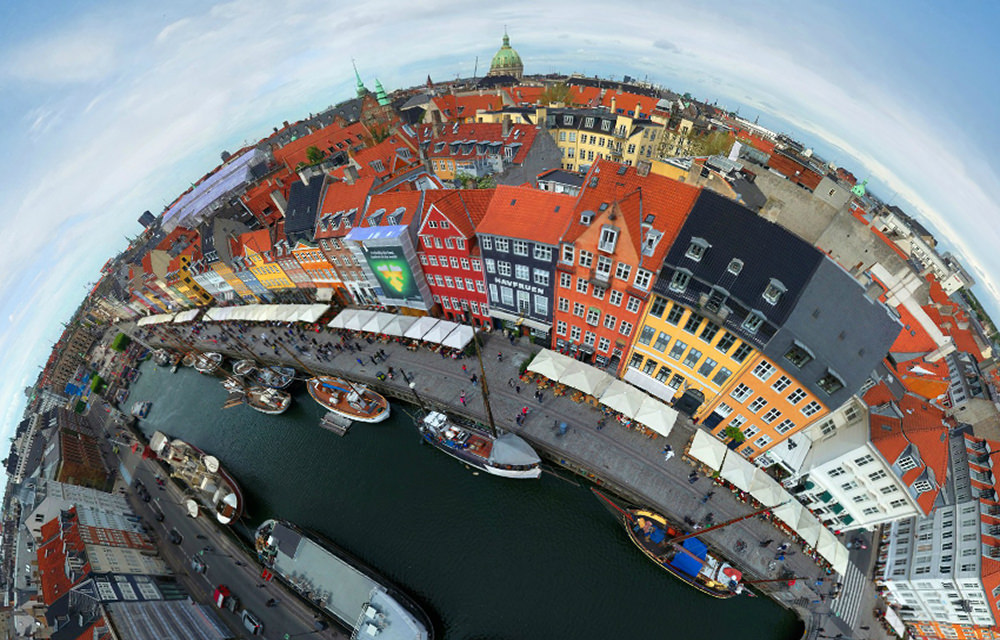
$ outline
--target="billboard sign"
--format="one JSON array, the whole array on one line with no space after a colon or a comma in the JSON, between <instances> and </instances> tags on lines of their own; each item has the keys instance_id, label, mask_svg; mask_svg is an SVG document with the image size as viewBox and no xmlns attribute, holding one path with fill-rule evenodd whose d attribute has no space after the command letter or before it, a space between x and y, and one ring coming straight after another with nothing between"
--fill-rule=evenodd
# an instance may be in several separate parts
<instances>
[{"instance_id":1,"label":"billboard sign","mask_svg":"<svg viewBox=\"0 0 1000 640\"><path fill-rule=\"evenodd\" d=\"M383 292L385 298L404 300L421 299L421 295L415 278L401 246L370 246L362 242L360 248L372 272L375 276Z\"/></svg>"}]
</instances>

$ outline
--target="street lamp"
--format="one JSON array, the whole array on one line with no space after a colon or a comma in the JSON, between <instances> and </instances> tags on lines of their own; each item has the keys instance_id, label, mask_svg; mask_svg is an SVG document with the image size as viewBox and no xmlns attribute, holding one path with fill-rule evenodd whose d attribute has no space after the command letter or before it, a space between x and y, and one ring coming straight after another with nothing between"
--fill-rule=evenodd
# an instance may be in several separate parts
<instances>
[{"instance_id":1,"label":"street lamp","mask_svg":"<svg viewBox=\"0 0 1000 640\"><path fill-rule=\"evenodd\" d=\"M426 413L427 409L424 404L421 398L416 390L416 384L414 380L409 383L409 387L416 399L419 407Z\"/></svg>"}]
</instances>

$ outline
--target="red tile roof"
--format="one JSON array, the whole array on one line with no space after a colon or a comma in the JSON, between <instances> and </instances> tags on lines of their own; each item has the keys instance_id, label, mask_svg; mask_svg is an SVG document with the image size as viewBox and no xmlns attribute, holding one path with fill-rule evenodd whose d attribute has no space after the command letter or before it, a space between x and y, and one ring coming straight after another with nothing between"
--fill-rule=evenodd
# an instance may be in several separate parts
<instances>
[{"instance_id":1,"label":"red tile roof","mask_svg":"<svg viewBox=\"0 0 1000 640\"><path fill-rule=\"evenodd\" d=\"M284 146L273 151L274 159L292 170L300 163L309 163L307 156L307 148L314 146L328 155L338 151L344 151L363 144L368 134L364 126L358 122L342 127L335 122L311 134L293 140Z\"/></svg>"},{"instance_id":2,"label":"red tile roof","mask_svg":"<svg viewBox=\"0 0 1000 640\"><path fill-rule=\"evenodd\" d=\"M524 187L506 186L502 185L497 187L484 217L476 230L480 233L526 239L553 245L558 244L572 217L575 200L572 196Z\"/></svg>"},{"instance_id":3,"label":"red tile roof","mask_svg":"<svg viewBox=\"0 0 1000 640\"><path fill-rule=\"evenodd\" d=\"M447 120L470 118L474 118L477 111L482 110L490 111L500 109L504 103L501 96L495 93L480 95L476 94L460 96L450 95L439 96L432 99L433 103L441 112Z\"/></svg>"},{"instance_id":4,"label":"red tile roof","mask_svg":"<svg viewBox=\"0 0 1000 640\"><path fill-rule=\"evenodd\" d=\"M315 236L316 240L337 237L341 237L347 234L351 229L341 224L336 229L329 226L325 227L320 223L323 216L356 210L360 213L356 216L353 224L357 224L361 213L365 208L367 199L375 183L375 178L370 176L365 178L360 178L352 184L340 181L328 182L325 188L319 213Z\"/></svg>"},{"instance_id":5,"label":"red tile roof","mask_svg":"<svg viewBox=\"0 0 1000 640\"><path fill-rule=\"evenodd\" d=\"M352 159L358 167L358 172L361 177L374 177L380 180L385 180L414 167L419 164L416 141L401 131L397 132L376 145L362 150L353 155ZM329 173L334 177L343 178L345 173L345 167L341 167Z\"/></svg>"},{"instance_id":6,"label":"red tile roof","mask_svg":"<svg viewBox=\"0 0 1000 640\"><path fill-rule=\"evenodd\" d=\"M485 189L445 190L428 190L425 195L424 208L425 214L422 219L422 224L427 218L427 214L432 206L447 218L451 225L459 231L466 238L470 238L475 235L477 225L481 222L494 195L496 189Z\"/></svg>"},{"instance_id":7,"label":"red tile roof","mask_svg":"<svg viewBox=\"0 0 1000 640\"><path fill-rule=\"evenodd\" d=\"M372 226L367 218L381 209L384 213L377 226L386 225L386 217L402 209L402 214L396 225L408 225L420 211L423 192L419 191L404 191L400 192L390 192L379 194L375 194L370 197L362 220L357 220L355 226Z\"/></svg>"},{"instance_id":8,"label":"red tile roof","mask_svg":"<svg viewBox=\"0 0 1000 640\"><path fill-rule=\"evenodd\" d=\"M535 126L523 124L511 124L507 136L502 135L502 123L453 123L438 127L439 131L435 135L433 124L420 125L417 130L419 141L428 143L426 150L428 157L435 158L441 157L470 158L481 155L476 147L471 148L471 153L452 152L451 143L464 141L489 142L499 142L506 146L521 144L511 161L516 164L522 163L532 146L538 130Z\"/></svg>"},{"instance_id":9,"label":"red tile roof","mask_svg":"<svg viewBox=\"0 0 1000 640\"><path fill-rule=\"evenodd\" d=\"M76 510L72 507L66 520L61 522L61 515L44 524L41 529L42 543L37 550L39 578L43 599L46 605L51 605L90 573L90 565L86 558L85 546L79 534L79 523L76 516ZM69 568L66 557L71 554L77 554L85 562L78 573L67 575Z\"/></svg>"},{"instance_id":10,"label":"red tile roof","mask_svg":"<svg viewBox=\"0 0 1000 640\"><path fill-rule=\"evenodd\" d=\"M533 105L537 103L545 91L545 87L520 86L506 87L504 90L514 104L519 106L526 105Z\"/></svg>"}]
</instances>

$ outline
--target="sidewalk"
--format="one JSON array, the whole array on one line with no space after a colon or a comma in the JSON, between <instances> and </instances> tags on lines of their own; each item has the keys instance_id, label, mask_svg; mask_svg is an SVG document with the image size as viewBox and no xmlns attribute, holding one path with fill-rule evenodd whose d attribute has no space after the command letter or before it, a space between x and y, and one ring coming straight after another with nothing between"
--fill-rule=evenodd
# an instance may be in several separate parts
<instances>
[{"instance_id":1,"label":"sidewalk","mask_svg":"<svg viewBox=\"0 0 1000 640\"><path fill-rule=\"evenodd\" d=\"M519 433L555 462L659 510L680 524L687 517L700 522L711 512L716 523L747 514L751 507L738 501L736 495L702 475L692 485L687 479L694 468L680 457L696 428L682 415L669 436L650 439L611 420L597 430L601 411L565 396L556 398L547 389L540 404L533 394L537 386L518 382L519 365L542 348L520 338L513 345L498 334L486 335L482 358L496 427ZM425 402L448 405L450 410L486 422L480 388L469 380L473 373L480 375L476 358L453 359L422 349L411 351L396 343L369 343L360 335L348 340L361 346L362 352L343 350L324 361L317 358L312 338L320 345L339 342L338 334L305 332L305 343L293 342L286 330L253 329L257 340L251 341L249 332L237 341L227 337L221 329L208 325L189 347L220 351L235 358L250 357L249 348L259 361L286 364L315 373L341 374L415 403L406 376L415 383L415 390ZM888 638L871 616L877 601L866 565L847 576L828 576L794 544L781 562L776 559L776 546L790 540L765 520L751 518L701 537L745 573L744 581L797 578L793 585L782 579L757 586L781 604L792 609L806 622L806 638L842 635L848 638ZM285 339L277 353L259 342L264 332ZM522 427L517 426L514 419L525 405L530 411ZM375 376L393 366L395 379L379 381ZM387 359L374 365L369 357L381 348ZM837 599L830 596L837 581L845 583ZM662 450L669 443L676 455L666 461ZM560 421L570 426L566 435L557 435ZM174 327L186 340L190 340L190 331ZM296 353L295 345L306 348L307 354ZM459 402L463 391L468 404L464 407ZM710 490L714 493L706 502L701 501ZM520 384L520 394L510 383ZM764 548L761 542L773 540Z\"/></svg>"}]
</instances>

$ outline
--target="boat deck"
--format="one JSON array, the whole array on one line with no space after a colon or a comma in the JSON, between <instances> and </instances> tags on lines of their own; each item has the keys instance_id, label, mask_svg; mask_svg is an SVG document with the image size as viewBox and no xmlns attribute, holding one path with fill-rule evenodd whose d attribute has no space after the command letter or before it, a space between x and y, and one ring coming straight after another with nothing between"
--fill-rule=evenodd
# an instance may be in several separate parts
<instances>
[{"instance_id":1,"label":"boat deck","mask_svg":"<svg viewBox=\"0 0 1000 640\"><path fill-rule=\"evenodd\" d=\"M454 448L464 450L465 452L473 454L481 458L485 461L489 461L493 446L493 441L489 440L466 429L461 428L451 424L441 435L445 442Z\"/></svg>"}]
</instances>

